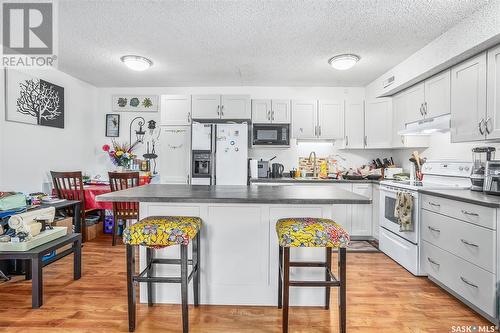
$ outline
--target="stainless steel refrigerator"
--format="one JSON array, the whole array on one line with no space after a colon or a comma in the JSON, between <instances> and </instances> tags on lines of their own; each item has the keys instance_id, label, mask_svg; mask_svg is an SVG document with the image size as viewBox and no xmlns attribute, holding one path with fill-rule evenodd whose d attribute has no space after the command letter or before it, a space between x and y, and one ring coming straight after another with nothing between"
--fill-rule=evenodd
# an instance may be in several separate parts
<instances>
[{"instance_id":1,"label":"stainless steel refrigerator","mask_svg":"<svg viewBox=\"0 0 500 333\"><path fill-rule=\"evenodd\" d=\"M248 124L244 123L201 123L193 122L192 127L192 151L191 176L193 185L247 185L248 171Z\"/></svg>"}]
</instances>

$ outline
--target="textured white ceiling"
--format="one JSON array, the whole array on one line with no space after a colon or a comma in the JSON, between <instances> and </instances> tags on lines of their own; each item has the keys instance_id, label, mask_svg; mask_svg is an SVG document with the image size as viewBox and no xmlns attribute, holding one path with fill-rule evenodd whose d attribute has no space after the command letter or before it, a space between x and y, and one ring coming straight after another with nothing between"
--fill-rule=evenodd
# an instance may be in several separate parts
<instances>
[{"instance_id":1,"label":"textured white ceiling","mask_svg":"<svg viewBox=\"0 0 500 333\"><path fill-rule=\"evenodd\" d=\"M213 86L234 85L309 86L363 86L406 58L471 13L486 4L488 0L411 0L277 1L243 0L237 1L85 1L68 0L59 2L59 69L98 86ZM354 53L361 56L360 62L351 70L341 72L328 67L327 60L338 53ZM118 59L124 54L137 54L153 59L154 66L146 72L131 72Z\"/></svg>"}]
</instances>

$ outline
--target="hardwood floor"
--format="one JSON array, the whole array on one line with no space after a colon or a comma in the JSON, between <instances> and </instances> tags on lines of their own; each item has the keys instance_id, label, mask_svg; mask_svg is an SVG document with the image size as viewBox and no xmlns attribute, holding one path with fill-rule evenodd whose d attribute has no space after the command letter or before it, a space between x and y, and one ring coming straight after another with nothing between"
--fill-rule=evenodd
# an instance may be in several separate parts
<instances>
[{"instance_id":1,"label":"hardwood floor","mask_svg":"<svg viewBox=\"0 0 500 333\"><path fill-rule=\"evenodd\" d=\"M123 245L112 247L110 237L104 236L96 241L85 243L83 251L83 275L80 281L72 281L72 257L67 257L44 269L44 306L36 311L31 309L31 284L17 277L13 281L0 284L0 332L127 332L127 310L125 264L125 249ZM492 325L425 278L416 278L387 257L380 253L348 253L347 316L347 332L396 332L400 333L451 332L451 325ZM281 333L281 311L274 307L251 307L201 306L196 309L190 307L190 332L216 333L227 332L260 332ZM338 332L336 297L336 289L332 289L332 308L329 312L319 308L290 308L290 332ZM151 308L139 303L136 332L181 332L181 320L180 305L157 305Z\"/></svg>"}]
</instances>

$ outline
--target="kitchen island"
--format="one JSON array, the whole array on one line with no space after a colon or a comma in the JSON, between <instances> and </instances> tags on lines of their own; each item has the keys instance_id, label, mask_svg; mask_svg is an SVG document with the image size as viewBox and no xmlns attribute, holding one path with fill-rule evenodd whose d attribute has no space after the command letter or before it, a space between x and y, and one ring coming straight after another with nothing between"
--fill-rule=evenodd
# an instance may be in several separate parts
<instances>
[{"instance_id":1,"label":"kitchen island","mask_svg":"<svg viewBox=\"0 0 500 333\"><path fill-rule=\"evenodd\" d=\"M139 202L140 218L158 215L179 215L200 217L203 221L201 233L201 303L223 305L262 305L273 306L277 305L278 247L275 224L278 219L286 217L310 217L335 218L335 205L370 204L370 199L351 192L333 187L299 186L268 186L262 187L242 186L165 185L153 184L97 196L97 201L126 202ZM291 288L290 305L322 305L324 298L324 288ZM174 284L155 285L154 292L154 303L180 303L180 285ZM325 251L321 248L293 248L291 252L291 260L324 260ZM292 269L291 274L293 278L304 279L324 279L324 269ZM154 251L157 257L170 258L179 258L179 246ZM167 276L180 275L180 267L162 265L157 268L157 275ZM145 252L141 247L140 256L140 267L144 270ZM146 288L141 286L140 298L142 303L146 301Z\"/></svg>"}]
</instances>

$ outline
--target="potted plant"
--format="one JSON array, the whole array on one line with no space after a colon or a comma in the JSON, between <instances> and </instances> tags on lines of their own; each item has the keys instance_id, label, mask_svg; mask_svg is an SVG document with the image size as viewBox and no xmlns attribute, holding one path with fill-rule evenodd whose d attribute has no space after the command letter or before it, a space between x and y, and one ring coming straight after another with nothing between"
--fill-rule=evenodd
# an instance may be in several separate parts
<instances>
[{"instance_id":1,"label":"potted plant","mask_svg":"<svg viewBox=\"0 0 500 333\"><path fill-rule=\"evenodd\" d=\"M110 158L111 162L118 167L117 171L122 172L126 170L130 167L130 162L137 156L132 153L135 148L136 144L130 145L127 143L119 143L113 140L111 146L107 144L103 145L102 150L107 153Z\"/></svg>"}]
</instances>

